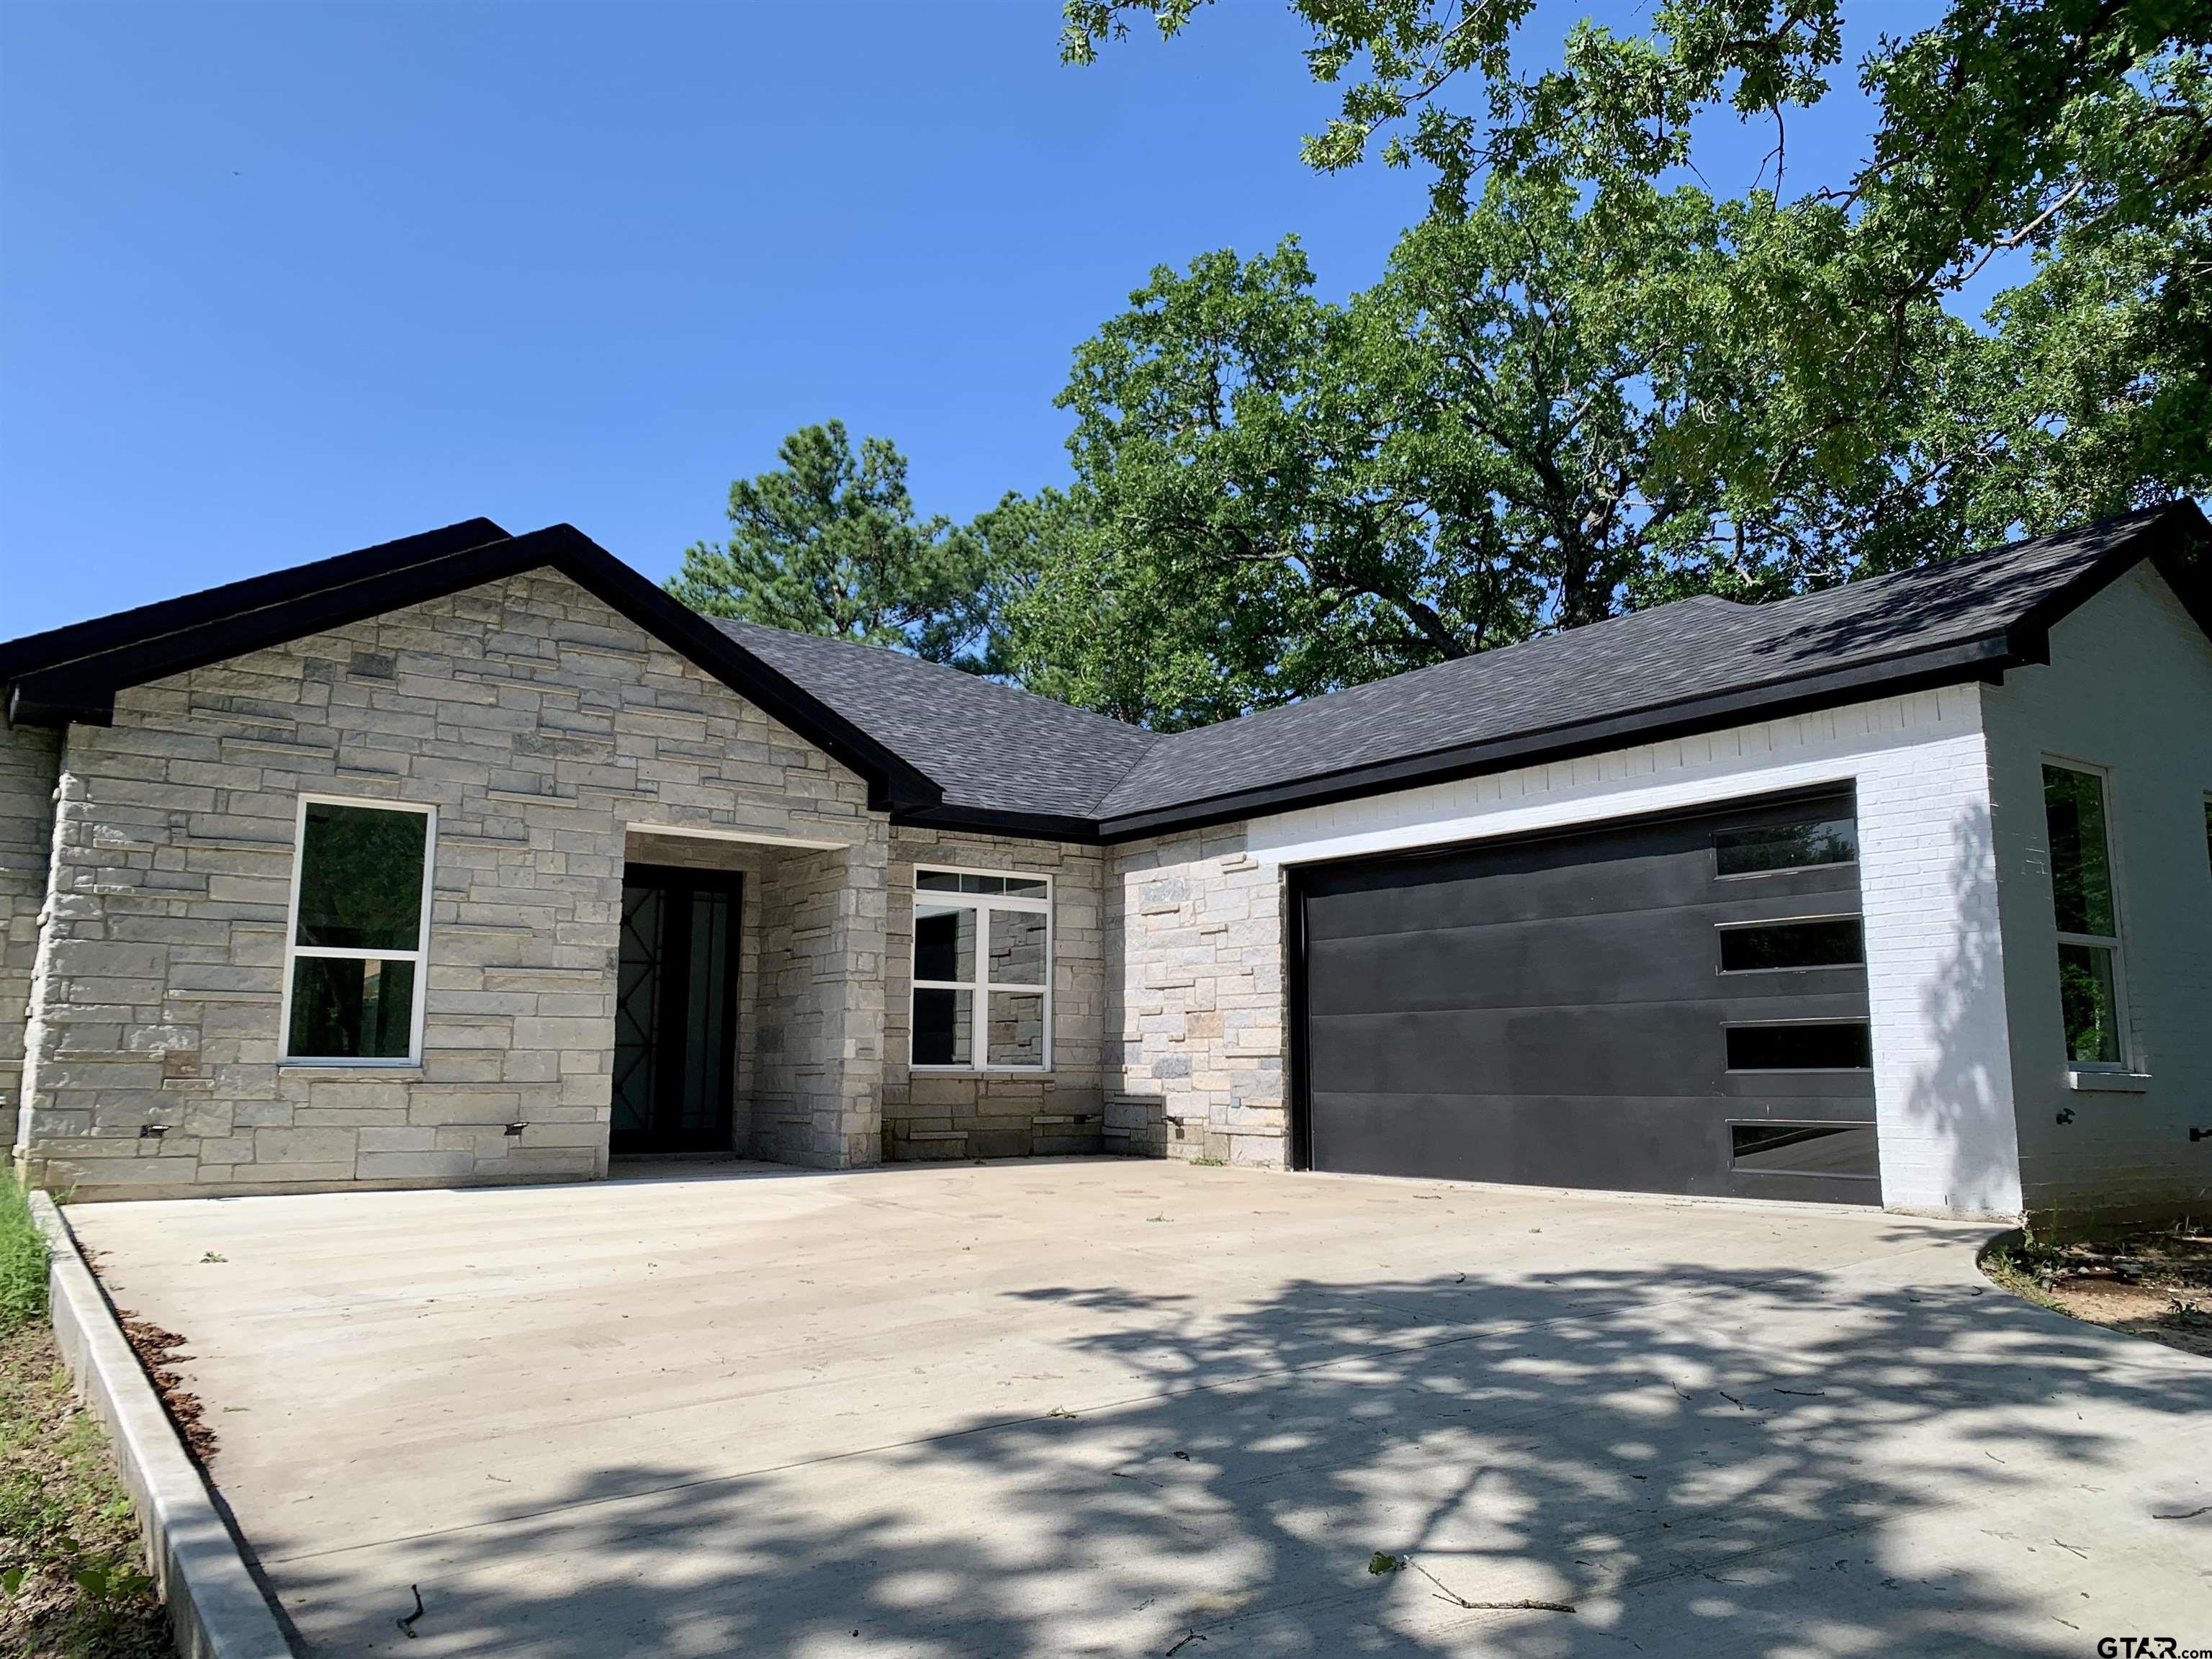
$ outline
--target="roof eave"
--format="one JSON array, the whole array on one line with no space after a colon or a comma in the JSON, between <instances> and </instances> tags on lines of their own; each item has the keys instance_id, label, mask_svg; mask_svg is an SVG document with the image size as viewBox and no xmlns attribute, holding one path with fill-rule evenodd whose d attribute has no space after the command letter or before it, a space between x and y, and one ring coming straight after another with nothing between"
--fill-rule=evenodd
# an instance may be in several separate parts
<instances>
[{"instance_id":1,"label":"roof eave","mask_svg":"<svg viewBox=\"0 0 2212 1659\"><path fill-rule=\"evenodd\" d=\"M1725 727L1751 718L1771 718L1948 684L1999 680L2005 671L2035 660L2002 632L1841 670L1793 677L1757 687L1344 770L1294 782L1256 787L1149 811L1105 817L1099 824L1101 838L1109 845L1379 793L1461 780Z\"/></svg>"},{"instance_id":2,"label":"roof eave","mask_svg":"<svg viewBox=\"0 0 2212 1659\"><path fill-rule=\"evenodd\" d=\"M234 615L210 610L208 602L228 589L194 597L185 621L155 606L125 615L154 616L158 631L139 638L111 628L93 636L101 648L53 660L9 678L5 706L10 723L52 726L111 723L117 692L540 568L556 568L643 629L830 755L867 782L871 810L887 811L934 805L943 792L930 776L635 572L570 525L557 526L425 559L321 562L322 584L271 580L252 592L267 601Z\"/></svg>"},{"instance_id":3,"label":"roof eave","mask_svg":"<svg viewBox=\"0 0 2212 1659\"><path fill-rule=\"evenodd\" d=\"M1098 821L1093 817L951 805L895 809L890 816L893 826L948 830L1082 845L1100 845L1103 840Z\"/></svg>"},{"instance_id":4,"label":"roof eave","mask_svg":"<svg viewBox=\"0 0 2212 1659\"><path fill-rule=\"evenodd\" d=\"M467 550L510 539L507 531L487 518L477 517L392 541L20 638L0 645L0 682L16 680L42 671L196 628L229 622L239 616L379 574L436 562Z\"/></svg>"},{"instance_id":5,"label":"roof eave","mask_svg":"<svg viewBox=\"0 0 2212 1659\"><path fill-rule=\"evenodd\" d=\"M2148 558L2175 592L2200 628L2212 636L2212 572L2208 572L2203 550L2212 539L2212 526L2193 501L2184 497L2169 504L2023 613L2012 625L2017 638L2046 637L2051 628Z\"/></svg>"}]
</instances>

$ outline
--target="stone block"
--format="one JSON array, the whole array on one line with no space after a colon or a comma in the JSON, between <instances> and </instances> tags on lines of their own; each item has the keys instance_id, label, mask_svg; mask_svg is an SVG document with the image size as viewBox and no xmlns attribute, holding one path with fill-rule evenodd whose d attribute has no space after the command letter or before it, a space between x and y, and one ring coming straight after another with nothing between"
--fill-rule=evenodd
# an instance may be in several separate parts
<instances>
[{"instance_id":1,"label":"stone block","mask_svg":"<svg viewBox=\"0 0 2212 1659\"><path fill-rule=\"evenodd\" d=\"M347 1127L304 1128L295 1127L258 1128L252 1131L255 1164L265 1167L289 1164L308 1165L332 1165L350 1163L356 1150L356 1131Z\"/></svg>"}]
</instances>

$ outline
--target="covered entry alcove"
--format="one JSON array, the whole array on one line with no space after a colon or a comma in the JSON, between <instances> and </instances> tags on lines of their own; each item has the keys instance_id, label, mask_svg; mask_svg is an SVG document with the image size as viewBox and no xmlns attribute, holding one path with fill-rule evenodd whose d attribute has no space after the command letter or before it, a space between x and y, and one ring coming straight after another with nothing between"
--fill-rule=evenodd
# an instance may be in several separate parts
<instances>
[{"instance_id":1,"label":"covered entry alcove","mask_svg":"<svg viewBox=\"0 0 2212 1659\"><path fill-rule=\"evenodd\" d=\"M880 1000L882 902L863 902L858 889L882 887L881 854L867 842L848 843L659 825L632 825L627 834L617 967L610 1152L614 1158L722 1154L817 1166L873 1162L880 1156L880 1056L866 1025L870 999Z\"/></svg>"}]
</instances>

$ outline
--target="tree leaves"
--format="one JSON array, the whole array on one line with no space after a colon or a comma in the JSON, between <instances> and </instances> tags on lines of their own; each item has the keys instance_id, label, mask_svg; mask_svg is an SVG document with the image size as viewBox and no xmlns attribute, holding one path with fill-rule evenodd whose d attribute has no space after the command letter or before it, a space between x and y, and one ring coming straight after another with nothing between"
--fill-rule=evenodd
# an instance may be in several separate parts
<instances>
[{"instance_id":1,"label":"tree leaves","mask_svg":"<svg viewBox=\"0 0 2212 1659\"><path fill-rule=\"evenodd\" d=\"M1293 244L1242 267L1224 253L1164 271L1083 350L1064 402L1079 411L1076 462L1130 560L1227 616L1180 629L1254 707L1700 591L1751 599L1892 568L2212 486L2212 9L2173 0L1958 0L1878 45L1857 69L1881 114L1863 161L1846 176L1807 182L1789 171L1788 117L1825 96L1842 57L1842 0L1663 0L1640 35L1576 23L1555 67L1525 73L1515 61L1526 0L1285 0L1311 32L1310 73L1341 88L1339 117L1304 145L1314 166L1340 168L1370 156L1430 170L1434 210L1401 243L1381 283L1337 307L1316 301ZM1772 127L1773 149L1736 200L1686 187L1694 121L1719 106ZM1194 22L1198 0L1073 0L1063 55L1081 63L1145 12L1170 36ZM2027 253L2034 269L1973 325L1945 308L1995 258Z\"/></svg>"},{"instance_id":2,"label":"tree leaves","mask_svg":"<svg viewBox=\"0 0 2212 1659\"><path fill-rule=\"evenodd\" d=\"M778 448L782 467L732 483L728 496L729 541L694 544L666 588L694 610L789 629L907 649L932 660L978 665L988 647L980 597L988 584L982 550L942 516L919 519L907 486L907 459L888 439L868 437L855 453L841 420L794 431Z\"/></svg>"}]
</instances>

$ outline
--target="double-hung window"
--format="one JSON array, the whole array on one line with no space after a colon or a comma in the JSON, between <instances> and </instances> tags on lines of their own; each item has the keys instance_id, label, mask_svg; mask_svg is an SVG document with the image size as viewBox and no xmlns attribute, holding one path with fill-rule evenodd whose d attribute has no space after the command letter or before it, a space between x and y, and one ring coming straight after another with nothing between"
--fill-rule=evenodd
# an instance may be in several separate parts
<instances>
[{"instance_id":1,"label":"double-hung window","mask_svg":"<svg viewBox=\"0 0 2212 1659\"><path fill-rule=\"evenodd\" d=\"M323 1064L412 1064L420 1062L435 811L432 807L306 797L301 802L288 932L283 1019L285 1060Z\"/></svg>"},{"instance_id":2,"label":"double-hung window","mask_svg":"<svg viewBox=\"0 0 2212 1659\"><path fill-rule=\"evenodd\" d=\"M915 877L911 1060L914 1067L997 1072L1043 1072L1050 1065L1051 890L1049 878L920 868Z\"/></svg>"},{"instance_id":3,"label":"double-hung window","mask_svg":"<svg viewBox=\"0 0 2212 1659\"><path fill-rule=\"evenodd\" d=\"M2081 1066L2120 1068L2127 1063L2119 922L2115 898L2105 775L2078 766L2046 762L2043 777L2057 932L2062 1013L2069 1061Z\"/></svg>"}]
</instances>

